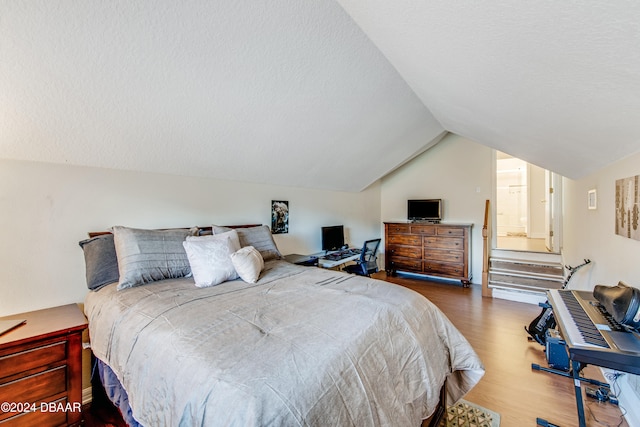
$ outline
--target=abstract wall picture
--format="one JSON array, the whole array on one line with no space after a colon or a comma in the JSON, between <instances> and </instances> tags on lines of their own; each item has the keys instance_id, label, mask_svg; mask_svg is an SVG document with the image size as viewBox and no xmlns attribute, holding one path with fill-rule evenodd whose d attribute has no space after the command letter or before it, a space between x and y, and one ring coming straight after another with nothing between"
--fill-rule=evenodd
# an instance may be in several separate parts
<instances>
[{"instance_id":1,"label":"abstract wall picture","mask_svg":"<svg viewBox=\"0 0 640 427\"><path fill-rule=\"evenodd\" d=\"M272 201L271 203L272 209L271 207L272 213L271 212L272 222L271 226L272 234L281 234L288 233L289 229L289 201Z\"/></svg>"},{"instance_id":2,"label":"abstract wall picture","mask_svg":"<svg viewBox=\"0 0 640 427\"><path fill-rule=\"evenodd\" d=\"M597 193L595 189L593 189L588 191L587 195L587 199L588 209L593 210L597 209Z\"/></svg>"},{"instance_id":3,"label":"abstract wall picture","mask_svg":"<svg viewBox=\"0 0 640 427\"><path fill-rule=\"evenodd\" d=\"M632 177L616 180L615 197L615 214L616 218L615 229L616 234L625 237L637 240L640 240L639 218L640 182L640 174Z\"/></svg>"}]
</instances>

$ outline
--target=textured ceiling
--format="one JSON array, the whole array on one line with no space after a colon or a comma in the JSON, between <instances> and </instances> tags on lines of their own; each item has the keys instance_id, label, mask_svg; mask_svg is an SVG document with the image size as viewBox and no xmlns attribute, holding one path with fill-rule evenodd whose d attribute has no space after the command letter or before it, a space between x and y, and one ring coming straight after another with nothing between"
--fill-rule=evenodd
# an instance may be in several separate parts
<instances>
[{"instance_id":1,"label":"textured ceiling","mask_svg":"<svg viewBox=\"0 0 640 427\"><path fill-rule=\"evenodd\" d=\"M466 2L409 0L337 0L396 68L445 129L523 159L571 178L580 178L614 161L640 151L640 1L550 1L516 2L509 0Z\"/></svg>"},{"instance_id":2,"label":"textured ceiling","mask_svg":"<svg viewBox=\"0 0 640 427\"><path fill-rule=\"evenodd\" d=\"M27 2L0 0L0 157L357 192L437 142L447 130L571 177L579 177L640 149L640 2L459 2L356 0L193 1L155 0L91 1L33 0Z\"/></svg>"},{"instance_id":3,"label":"textured ceiling","mask_svg":"<svg viewBox=\"0 0 640 427\"><path fill-rule=\"evenodd\" d=\"M167 0L83 1L37 0L25 2L0 0L0 157L219 178L224 179L351 191L360 190L422 151L445 131L386 59L337 3L329 1L272 0L181 1Z\"/></svg>"}]
</instances>

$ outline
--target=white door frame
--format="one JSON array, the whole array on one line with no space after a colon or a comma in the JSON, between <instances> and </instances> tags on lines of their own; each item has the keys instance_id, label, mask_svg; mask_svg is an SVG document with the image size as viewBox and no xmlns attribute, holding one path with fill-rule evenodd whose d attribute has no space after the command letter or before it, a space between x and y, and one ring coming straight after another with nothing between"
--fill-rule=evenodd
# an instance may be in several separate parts
<instances>
[{"instance_id":1,"label":"white door frame","mask_svg":"<svg viewBox=\"0 0 640 427\"><path fill-rule=\"evenodd\" d=\"M545 175L546 186L545 217L545 242L552 253L560 253L562 241L562 197L563 197L562 184L563 180L561 176L546 170ZM496 247L497 243L497 169L496 150L493 150L492 163L492 189L491 218L492 222L491 231L491 242L492 249L501 249ZM552 192L548 188L553 188Z\"/></svg>"},{"instance_id":2,"label":"white door frame","mask_svg":"<svg viewBox=\"0 0 640 427\"><path fill-rule=\"evenodd\" d=\"M561 246L562 224L562 177L557 174L546 170L545 175L546 200L545 207L545 243L548 250L554 253L560 253Z\"/></svg>"}]
</instances>

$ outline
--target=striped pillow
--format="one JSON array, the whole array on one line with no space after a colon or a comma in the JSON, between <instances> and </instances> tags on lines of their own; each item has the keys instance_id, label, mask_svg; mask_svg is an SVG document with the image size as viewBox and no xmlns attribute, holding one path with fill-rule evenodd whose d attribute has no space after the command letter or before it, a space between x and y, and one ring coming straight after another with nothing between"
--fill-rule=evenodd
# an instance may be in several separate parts
<instances>
[{"instance_id":1,"label":"striped pillow","mask_svg":"<svg viewBox=\"0 0 640 427\"><path fill-rule=\"evenodd\" d=\"M191 277L191 271L186 252L182 244L186 237L197 234L197 228L187 229L155 230L138 229L119 226L114 226L112 230L118 262L119 275L120 277L117 289L120 290L168 278Z\"/></svg>"}]
</instances>

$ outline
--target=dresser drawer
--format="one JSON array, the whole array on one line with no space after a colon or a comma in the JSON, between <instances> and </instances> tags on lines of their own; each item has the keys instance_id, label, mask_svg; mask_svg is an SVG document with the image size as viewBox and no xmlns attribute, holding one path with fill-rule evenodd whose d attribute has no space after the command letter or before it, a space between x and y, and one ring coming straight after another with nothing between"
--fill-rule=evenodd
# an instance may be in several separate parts
<instances>
[{"instance_id":1,"label":"dresser drawer","mask_svg":"<svg viewBox=\"0 0 640 427\"><path fill-rule=\"evenodd\" d=\"M451 238L447 237L424 237L424 245L426 249L431 248L447 249L451 249L464 250L464 239L455 237Z\"/></svg>"},{"instance_id":2,"label":"dresser drawer","mask_svg":"<svg viewBox=\"0 0 640 427\"><path fill-rule=\"evenodd\" d=\"M418 235L409 235L399 234L397 235L389 235L387 240L388 244L394 245L395 244L405 245L422 246L422 237Z\"/></svg>"},{"instance_id":3,"label":"dresser drawer","mask_svg":"<svg viewBox=\"0 0 640 427\"><path fill-rule=\"evenodd\" d=\"M409 234L410 232L410 225L408 224L390 224L387 226L387 230L388 234Z\"/></svg>"},{"instance_id":4,"label":"dresser drawer","mask_svg":"<svg viewBox=\"0 0 640 427\"><path fill-rule=\"evenodd\" d=\"M425 259L434 260L432 261L439 262L451 263L458 264L456 263L464 264L464 251L449 250L435 249L425 248Z\"/></svg>"},{"instance_id":5,"label":"dresser drawer","mask_svg":"<svg viewBox=\"0 0 640 427\"><path fill-rule=\"evenodd\" d=\"M405 257L409 258L422 259L422 247L418 246L399 246L393 245L389 247L389 254L392 260L396 257Z\"/></svg>"},{"instance_id":6,"label":"dresser drawer","mask_svg":"<svg viewBox=\"0 0 640 427\"><path fill-rule=\"evenodd\" d=\"M392 257L390 263L392 269L395 269L422 272L422 260L418 259L405 258L397 257Z\"/></svg>"},{"instance_id":7,"label":"dresser drawer","mask_svg":"<svg viewBox=\"0 0 640 427\"><path fill-rule=\"evenodd\" d=\"M432 225L412 225L411 228L411 232L412 234L423 235L431 236L436 235L436 226Z\"/></svg>"},{"instance_id":8,"label":"dresser drawer","mask_svg":"<svg viewBox=\"0 0 640 427\"><path fill-rule=\"evenodd\" d=\"M436 232L435 234L439 236L464 236L465 230L463 227L450 227L436 226Z\"/></svg>"},{"instance_id":9,"label":"dresser drawer","mask_svg":"<svg viewBox=\"0 0 640 427\"><path fill-rule=\"evenodd\" d=\"M0 402L39 402L58 393L65 393L67 384L66 365L37 374L28 376L24 378L0 385Z\"/></svg>"},{"instance_id":10,"label":"dresser drawer","mask_svg":"<svg viewBox=\"0 0 640 427\"><path fill-rule=\"evenodd\" d=\"M464 269L462 265L449 264L427 261L424 262L423 270L425 274L441 274L449 276L458 277L463 277Z\"/></svg>"},{"instance_id":11,"label":"dresser drawer","mask_svg":"<svg viewBox=\"0 0 640 427\"><path fill-rule=\"evenodd\" d=\"M43 346L38 346L30 349L0 357L0 372L2 376L0 379L9 377L13 375L33 369L64 361L66 358L66 340L52 344Z\"/></svg>"}]
</instances>

